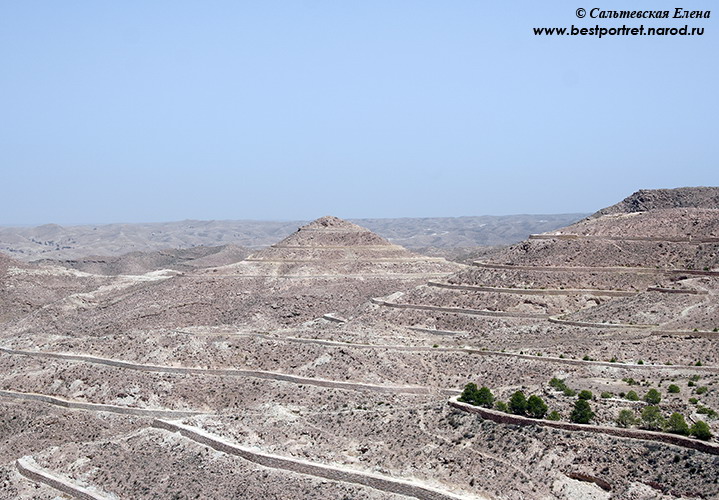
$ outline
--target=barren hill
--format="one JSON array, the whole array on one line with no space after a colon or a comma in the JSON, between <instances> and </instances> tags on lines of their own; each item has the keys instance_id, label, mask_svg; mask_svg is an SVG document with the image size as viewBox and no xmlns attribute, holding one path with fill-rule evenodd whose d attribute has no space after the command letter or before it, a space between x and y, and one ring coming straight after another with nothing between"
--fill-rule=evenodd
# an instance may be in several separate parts
<instances>
[{"instance_id":1,"label":"barren hill","mask_svg":"<svg viewBox=\"0 0 719 500\"><path fill-rule=\"evenodd\" d=\"M33 262L46 265L58 265L90 273L102 275L135 274L141 274L162 269L185 270L226 265L242 260L250 254L251 250L234 245L229 244L216 247L207 247L203 246L177 249L172 249L142 252L132 252L117 256L89 256L73 259L63 259L57 260L43 259Z\"/></svg>"},{"instance_id":2,"label":"barren hill","mask_svg":"<svg viewBox=\"0 0 719 500\"><path fill-rule=\"evenodd\" d=\"M319 219L240 263L176 273L110 277L97 289L48 304L29 316L4 322L0 342L0 406L4 439L0 445L0 498L53 498L57 492L139 498L239 498L484 499L488 498L625 499L716 498L719 494L719 391L717 242L713 241L719 210L706 206L676 206L603 215L533 237L468 267L419 256L357 225L331 217ZM488 388L497 401L471 405L454 400L469 381ZM715 437L698 433L702 420ZM582 401L591 411L578 413Z\"/></svg>"},{"instance_id":3,"label":"barren hill","mask_svg":"<svg viewBox=\"0 0 719 500\"><path fill-rule=\"evenodd\" d=\"M380 295L420 283L431 277L441 277L463 267L438 258L420 256L390 243L368 230L337 218L325 217L303 227L283 241L234 264L178 273L170 279L148 280L86 298L82 303L69 308L65 303L49 307L40 312L55 331L75 334L79 332L100 334L119 328L177 327L199 325L244 324L264 328L295 324L331 313L341 314L373 296ZM34 323L22 323L14 326L20 329L31 328Z\"/></svg>"},{"instance_id":4,"label":"barren hill","mask_svg":"<svg viewBox=\"0 0 719 500\"><path fill-rule=\"evenodd\" d=\"M719 188L715 187L681 187L683 188L665 189L639 190L615 205L602 209L591 216L593 218L613 214L642 212L652 210L679 208L696 208L715 209L719 208Z\"/></svg>"}]
</instances>

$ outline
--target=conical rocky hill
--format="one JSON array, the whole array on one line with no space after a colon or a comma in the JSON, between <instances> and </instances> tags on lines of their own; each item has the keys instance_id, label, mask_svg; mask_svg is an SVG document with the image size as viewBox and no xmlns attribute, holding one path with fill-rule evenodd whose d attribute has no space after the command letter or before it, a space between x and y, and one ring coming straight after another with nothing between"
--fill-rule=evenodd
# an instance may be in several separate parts
<instances>
[{"instance_id":1,"label":"conical rocky hill","mask_svg":"<svg viewBox=\"0 0 719 500\"><path fill-rule=\"evenodd\" d=\"M416 254L398 245L394 245L367 229L336 217L326 216L307 224L280 242L251 256L237 265L235 270L240 273L244 272L276 275L285 274L317 274L350 275L354 274L373 275L407 275L408 279L422 275L444 275L457 270L462 267L440 258L432 258Z\"/></svg>"},{"instance_id":2,"label":"conical rocky hill","mask_svg":"<svg viewBox=\"0 0 719 500\"><path fill-rule=\"evenodd\" d=\"M448 275L464 266L440 259L420 256L390 243L368 230L334 217L324 217L309 224L279 243L235 264L183 273L138 283L117 293L105 292L87 297L73 309L66 304L59 304L44 311L48 318L47 322L55 331L94 334L126 328L167 328L198 325L250 325L260 329L295 324L326 315L334 320L370 298L414 286L429 279ZM30 328L31 324L14 326L21 329Z\"/></svg>"}]
</instances>

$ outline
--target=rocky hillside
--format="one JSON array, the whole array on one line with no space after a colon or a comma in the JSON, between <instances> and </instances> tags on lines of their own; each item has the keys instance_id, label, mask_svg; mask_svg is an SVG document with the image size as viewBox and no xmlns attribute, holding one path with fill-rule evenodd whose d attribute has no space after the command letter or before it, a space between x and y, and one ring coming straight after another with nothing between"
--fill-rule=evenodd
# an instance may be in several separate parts
<instances>
[{"instance_id":1,"label":"rocky hillside","mask_svg":"<svg viewBox=\"0 0 719 500\"><path fill-rule=\"evenodd\" d=\"M719 208L719 187L684 187L682 188L643 190L639 190L615 205L600 210L590 217L595 218L605 215L640 212L654 210L677 208L696 208L715 209Z\"/></svg>"}]
</instances>

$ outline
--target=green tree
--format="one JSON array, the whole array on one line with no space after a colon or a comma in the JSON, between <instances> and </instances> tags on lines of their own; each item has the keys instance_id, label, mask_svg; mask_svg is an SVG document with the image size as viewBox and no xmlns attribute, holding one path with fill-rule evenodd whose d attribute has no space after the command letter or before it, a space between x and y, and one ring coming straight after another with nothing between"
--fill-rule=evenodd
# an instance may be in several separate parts
<instances>
[{"instance_id":1,"label":"green tree","mask_svg":"<svg viewBox=\"0 0 719 500\"><path fill-rule=\"evenodd\" d=\"M495 396L494 396L489 388L484 386L478 390L475 397L476 404L488 408L492 408L495 400Z\"/></svg>"},{"instance_id":2,"label":"green tree","mask_svg":"<svg viewBox=\"0 0 719 500\"><path fill-rule=\"evenodd\" d=\"M686 422L682 414L674 412L669 418L667 422L667 428L668 432L685 435L689 434L689 427Z\"/></svg>"},{"instance_id":3,"label":"green tree","mask_svg":"<svg viewBox=\"0 0 719 500\"><path fill-rule=\"evenodd\" d=\"M458 399L459 401L471 404L475 404L476 398L478 392L478 388L476 384L471 382L466 384L462 393Z\"/></svg>"},{"instance_id":4,"label":"green tree","mask_svg":"<svg viewBox=\"0 0 719 500\"><path fill-rule=\"evenodd\" d=\"M548 407L541 397L533 395L528 398L527 403L527 407L526 411L529 416L535 418L540 419L544 417L547 413Z\"/></svg>"},{"instance_id":5,"label":"green tree","mask_svg":"<svg viewBox=\"0 0 719 500\"><path fill-rule=\"evenodd\" d=\"M667 389L669 393L675 394L680 392L680 388L679 386L675 384L670 384Z\"/></svg>"},{"instance_id":6,"label":"green tree","mask_svg":"<svg viewBox=\"0 0 719 500\"><path fill-rule=\"evenodd\" d=\"M690 434L698 439L707 440L711 438L712 434L708 425L706 422L700 420L693 424L690 430Z\"/></svg>"},{"instance_id":7,"label":"green tree","mask_svg":"<svg viewBox=\"0 0 719 500\"><path fill-rule=\"evenodd\" d=\"M594 418L595 414L591 409L591 407L587 400L580 399L575 402L574 408L571 413L570 420L575 423L583 424L587 424Z\"/></svg>"},{"instance_id":8,"label":"green tree","mask_svg":"<svg viewBox=\"0 0 719 500\"><path fill-rule=\"evenodd\" d=\"M502 412L507 413L509 412L508 404L503 401L497 401L495 404L495 409Z\"/></svg>"},{"instance_id":9,"label":"green tree","mask_svg":"<svg viewBox=\"0 0 719 500\"><path fill-rule=\"evenodd\" d=\"M510 398L508 406L511 413L519 415L525 415L527 408L527 400L525 394L521 391L515 391Z\"/></svg>"},{"instance_id":10,"label":"green tree","mask_svg":"<svg viewBox=\"0 0 719 500\"><path fill-rule=\"evenodd\" d=\"M641 418L643 425L646 429L653 430L661 430L665 425L665 421L661 413L660 409L656 406L647 406L642 410L641 414Z\"/></svg>"},{"instance_id":11,"label":"green tree","mask_svg":"<svg viewBox=\"0 0 719 500\"><path fill-rule=\"evenodd\" d=\"M629 391L626 395L626 399L632 401L637 401L640 399L639 398L636 392L632 390L633 391Z\"/></svg>"},{"instance_id":12,"label":"green tree","mask_svg":"<svg viewBox=\"0 0 719 500\"><path fill-rule=\"evenodd\" d=\"M637 419L635 414L633 410L627 409L621 409L616 419L616 424L620 427L626 428L638 424Z\"/></svg>"},{"instance_id":13,"label":"green tree","mask_svg":"<svg viewBox=\"0 0 719 500\"><path fill-rule=\"evenodd\" d=\"M655 389L652 388L646 393L643 400L651 405L655 405L658 404L661 400L661 393Z\"/></svg>"},{"instance_id":14,"label":"green tree","mask_svg":"<svg viewBox=\"0 0 719 500\"><path fill-rule=\"evenodd\" d=\"M546 416L547 421L548 420L554 421L558 421L561 419L561 415L555 410L551 412Z\"/></svg>"},{"instance_id":15,"label":"green tree","mask_svg":"<svg viewBox=\"0 0 719 500\"><path fill-rule=\"evenodd\" d=\"M593 395L591 391L587 390L583 390L578 393L578 398L580 399L590 401L593 397Z\"/></svg>"}]
</instances>

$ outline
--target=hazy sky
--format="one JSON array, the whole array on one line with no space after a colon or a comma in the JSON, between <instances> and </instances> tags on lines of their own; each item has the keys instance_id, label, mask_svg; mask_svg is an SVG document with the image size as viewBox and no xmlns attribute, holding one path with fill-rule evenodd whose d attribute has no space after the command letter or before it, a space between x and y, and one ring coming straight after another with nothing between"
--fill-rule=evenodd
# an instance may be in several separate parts
<instances>
[{"instance_id":1,"label":"hazy sky","mask_svg":"<svg viewBox=\"0 0 719 500\"><path fill-rule=\"evenodd\" d=\"M368 0L220 1L36 1L0 2L0 222L17 224L158 221L193 219L309 219L328 214L349 217L453 216L493 214L590 212L618 201L637 189L719 184L719 42L719 8L715 2L697 0L684 7L715 10L709 20L642 20L646 26L704 26L704 37L538 37L532 27L640 25L642 21L577 19L576 8L673 9L682 2L626 1L593 5L581 2Z\"/></svg>"}]
</instances>

